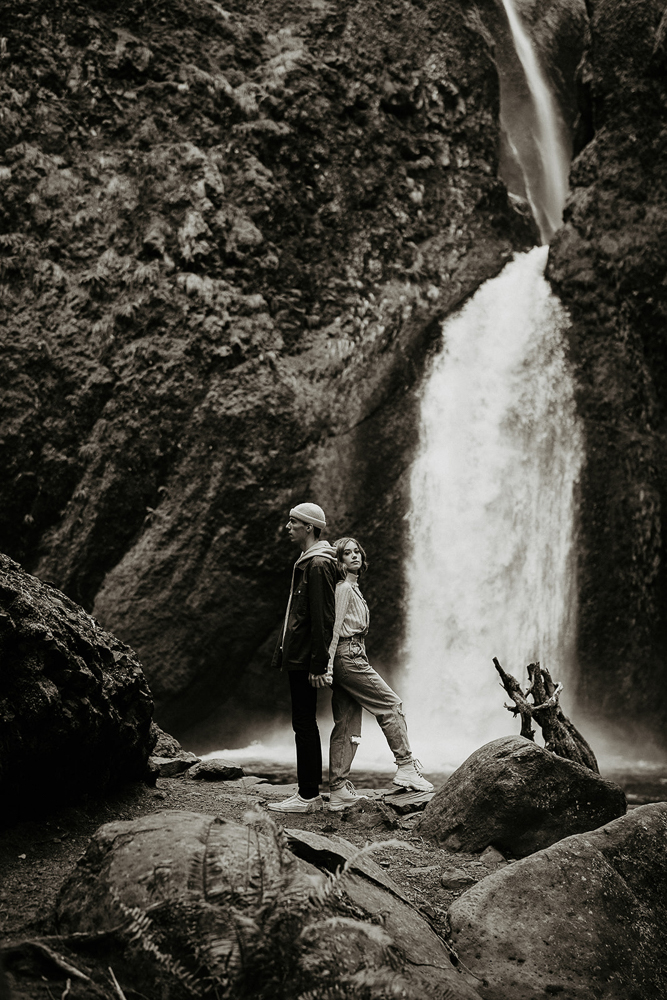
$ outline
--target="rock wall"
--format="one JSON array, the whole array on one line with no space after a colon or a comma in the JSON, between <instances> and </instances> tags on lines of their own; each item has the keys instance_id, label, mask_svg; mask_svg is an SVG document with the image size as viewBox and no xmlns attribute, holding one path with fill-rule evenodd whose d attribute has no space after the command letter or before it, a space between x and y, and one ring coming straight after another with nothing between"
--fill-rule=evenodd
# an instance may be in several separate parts
<instances>
[{"instance_id":1,"label":"rock wall","mask_svg":"<svg viewBox=\"0 0 667 1000\"><path fill-rule=\"evenodd\" d=\"M664 111L667 94L667 20L662 0L637 4L628 0L588 0L592 39L581 73L582 117L592 138L574 161L565 223L552 245L547 276L574 319L568 338L578 386L578 406L585 432L586 462L581 482L579 655L581 700L591 713L615 720L618 732L638 721L663 742L667 717L667 564L665 548L665 514L667 498L667 372L666 359L667 301L667 190L664 165L667 140Z\"/></svg>"},{"instance_id":2,"label":"rock wall","mask_svg":"<svg viewBox=\"0 0 667 1000\"><path fill-rule=\"evenodd\" d=\"M3 823L90 795L95 795L128 781L140 781L148 777L148 756L156 738L151 729L153 703L143 672L132 650L104 631L95 620L55 588L22 571L17 564L0 553L0 791Z\"/></svg>"},{"instance_id":3,"label":"rock wall","mask_svg":"<svg viewBox=\"0 0 667 1000\"><path fill-rule=\"evenodd\" d=\"M501 267L513 251L536 242L534 225L512 209L497 175L498 95L496 74L471 1L231 2L222 7L210 0L120 0L112 8L101 0L0 0L3 33L0 134L0 239L3 412L0 547L88 609L139 653L155 696L160 724L177 733L227 699L274 708L284 701L282 681L264 670L281 619L293 555L280 531L292 503L314 498L330 512L331 535L359 533L374 562L367 593L375 609L372 654L388 668L397 661L401 638L402 562L407 538L407 471L417 438L417 391L425 363L439 336L439 320Z\"/></svg>"}]
</instances>

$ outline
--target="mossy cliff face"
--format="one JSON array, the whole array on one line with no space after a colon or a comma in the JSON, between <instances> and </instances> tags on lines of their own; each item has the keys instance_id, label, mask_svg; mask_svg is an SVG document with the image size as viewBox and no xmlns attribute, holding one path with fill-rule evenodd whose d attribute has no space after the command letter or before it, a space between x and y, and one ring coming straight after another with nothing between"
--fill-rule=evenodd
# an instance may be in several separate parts
<instances>
[{"instance_id":1,"label":"mossy cliff face","mask_svg":"<svg viewBox=\"0 0 667 1000\"><path fill-rule=\"evenodd\" d=\"M281 530L292 503L317 499L331 515L330 538L351 530L361 536L374 561L368 596L383 595L374 619L374 655L391 667L401 639L402 564L407 534L407 472L417 437L416 386L442 317L502 266L513 251L534 243L535 229L511 209L497 174L497 79L484 40L469 24L473 3L439 2L278 3L122 0L118 3L2 0L1 224L3 417L0 548L82 604L139 653L164 723L178 731L229 697L274 708L283 696L281 680L265 669L283 612L293 554Z\"/></svg>"},{"instance_id":2,"label":"mossy cliff face","mask_svg":"<svg viewBox=\"0 0 667 1000\"><path fill-rule=\"evenodd\" d=\"M591 44L582 74L588 132L593 137L575 160L571 176L572 191L563 226L552 246L548 273L553 286L573 316L569 340L578 386L578 403L586 438L586 461L581 482L579 651L581 694L589 710L617 720L641 720L659 735L667 719L667 689L665 512L667 508L667 280L667 183L665 169L667 138L664 110L667 99L667 22L663 0L635 3L628 0L590 0Z\"/></svg>"}]
</instances>

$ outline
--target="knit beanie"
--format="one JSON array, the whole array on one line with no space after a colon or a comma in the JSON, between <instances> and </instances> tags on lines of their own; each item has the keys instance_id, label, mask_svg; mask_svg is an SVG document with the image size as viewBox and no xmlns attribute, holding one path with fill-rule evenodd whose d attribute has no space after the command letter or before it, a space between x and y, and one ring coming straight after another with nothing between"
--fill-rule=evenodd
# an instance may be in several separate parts
<instances>
[{"instance_id":1,"label":"knit beanie","mask_svg":"<svg viewBox=\"0 0 667 1000\"><path fill-rule=\"evenodd\" d=\"M326 528L326 520L324 512L321 507L313 503L306 502L299 504L290 510L290 516L298 519L306 523L312 524L320 528Z\"/></svg>"}]
</instances>

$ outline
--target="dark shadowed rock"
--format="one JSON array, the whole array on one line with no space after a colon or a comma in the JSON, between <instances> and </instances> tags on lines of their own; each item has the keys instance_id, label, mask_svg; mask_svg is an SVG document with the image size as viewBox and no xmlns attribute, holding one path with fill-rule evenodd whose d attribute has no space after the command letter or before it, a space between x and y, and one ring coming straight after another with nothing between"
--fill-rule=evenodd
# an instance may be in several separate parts
<instances>
[{"instance_id":1,"label":"dark shadowed rock","mask_svg":"<svg viewBox=\"0 0 667 1000\"><path fill-rule=\"evenodd\" d=\"M516 857L526 856L572 834L594 829L626 812L626 801L622 789L583 766L555 755L520 736L509 736L490 742L471 755L447 780L427 806L417 827L419 833L454 850L479 851L491 845Z\"/></svg>"},{"instance_id":2,"label":"dark shadowed rock","mask_svg":"<svg viewBox=\"0 0 667 1000\"><path fill-rule=\"evenodd\" d=\"M53 587L32 577L4 555L0 555L0 794L3 818L11 819L31 811L144 777L152 741L151 730L152 698L140 665L132 650L102 628L77 605Z\"/></svg>"},{"instance_id":3,"label":"dark shadowed rock","mask_svg":"<svg viewBox=\"0 0 667 1000\"><path fill-rule=\"evenodd\" d=\"M551 246L547 276L573 319L565 334L577 387L577 407L583 426L585 459L581 473L579 514L577 659L580 666L578 701L590 712L614 718L617 729L638 718L664 743L667 726L667 581L665 545L667 494L664 456L667 443L667 368L665 364L667 229L667 191L664 167L667 54L664 44L665 0L587 0L592 41L580 68L582 131L579 153L572 166L564 223Z\"/></svg>"},{"instance_id":4,"label":"dark shadowed rock","mask_svg":"<svg viewBox=\"0 0 667 1000\"><path fill-rule=\"evenodd\" d=\"M169 777L185 772L200 761L199 757L192 753L183 749L180 743L173 736L163 731L154 721L151 725L151 732L155 739L155 744L149 762L149 766L156 777Z\"/></svg>"},{"instance_id":5,"label":"dark shadowed rock","mask_svg":"<svg viewBox=\"0 0 667 1000\"><path fill-rule=\"evenodd\" d=\"M188 773L189 778L211 781L220 781L233 780L244 777L245 772L242 767L232 761L228 761L221 758L215 758L210 760L202 761L191 768Z\"/></svg>"},{"instance_id":6,"label":"dark shadowed rock","mask_svg":"<svg viewBox=\"0 0 667 1000\"><path fill-rule=\"evenodd\" d=\"M149 767L156 777L172 777L176 775L181 774L188 770L193 766L192 762L187 761L180 758L167 758L151 755L149 759Z\"/></svg>"},{"instance_id":7,"label":"dark shadowed rock","mask_svg":"<svg viewBox=\"0 0 667 1000\"><path fill-rule=\"evenodd\" d=\"M576 1000L662 1000L667 994L667 970L664 959L667 949L667 802L641 806L596 831L575 835L487 877L455 901L450 908L451 941L462 961L476 974L489 982L480 994L493 1000L547 1000L556 996Z\"/></svg>"},{"instance_id":8,"label":"dark shadowed rock","mask_svg":"<svg viewBox=\"0 0 667 1000\"><path fill-rule=\"evenodd\" d=\"M153 756L171 759L180 759L191 764L199 762L200 758L191 752L183 749L180 743L171 734L164 732L154 721L151 725L151 732L155 739L155 743L153 747Z\"/></svg>"}]
</instances>

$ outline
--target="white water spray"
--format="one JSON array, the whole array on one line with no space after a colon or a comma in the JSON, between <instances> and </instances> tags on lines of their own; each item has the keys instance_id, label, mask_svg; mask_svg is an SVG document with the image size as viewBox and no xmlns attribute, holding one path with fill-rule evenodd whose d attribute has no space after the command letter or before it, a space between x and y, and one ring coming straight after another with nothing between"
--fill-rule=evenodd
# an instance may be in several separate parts
<instances>
[{"instance_id":1,"label":"white water spray","mask_svg":"<svg viewBox=\"0 0 667 1000\"><path fill-rule=\"evenodd\" d=\"M519 256L494 279L484 284L464 308L443 325L444 346L424 391L420 451L412 471L412 555L408 568L407 715L414 743L432 769L455 766L486 741L520 730L503 706L506 699L491 659L496 655L507 671L524 681L526 664L538 660L566 685L565 707L573 692L576 625L575 493L582 459L582 439L575 411L573 382L564 349L563 331L569 319L544 278L547 246ZM521 160L531 203L545 241L559 225L566 193L569 156L553 98L512 0L503 0L518 55L526 74L535 111L531 139L540 156L526 155Z\"/></svg>"},{"instance_id":2,"label":"white water spray","mask_svg":"<svg viewBox=\"0 0 667 1000\"><path fill-rule=\"evenodd\" d=\"M410 586L406 715L430 768L457 764L485 741L519 730L505 709L492 657L521 679L529 662L539 659L559 680L568 681L574 654L576 594L573 552L574 491L583 452L573 401L573 388L561 336L567 317L543 276L547 247L517 257L498 277L484 284L463 310L444 325L444 350L436 360L423 397L421 451L412 470L412 559L408 571Z\"/></svg>"},{"instance_id":3,"label":"white water spray","mask_svg":"<svg viewBox=\"0 0 667 1000\"><path fill-rule=\"evenodd\" d=\"M552 92L548 84L531 40L516 9L515 0L502 0L508 20L516 53L525 74L534 109L528 143L517 138L512 144L515 155L522 169L527 197L540 230L542 241L546 244L561 223L563 206L567 195L570 160L569 138L565 134L564 125ZM512 142L511 126L505 123ZM520 123L520 127L525 128L526 123Z\"/></svg>"}]
</instances>

